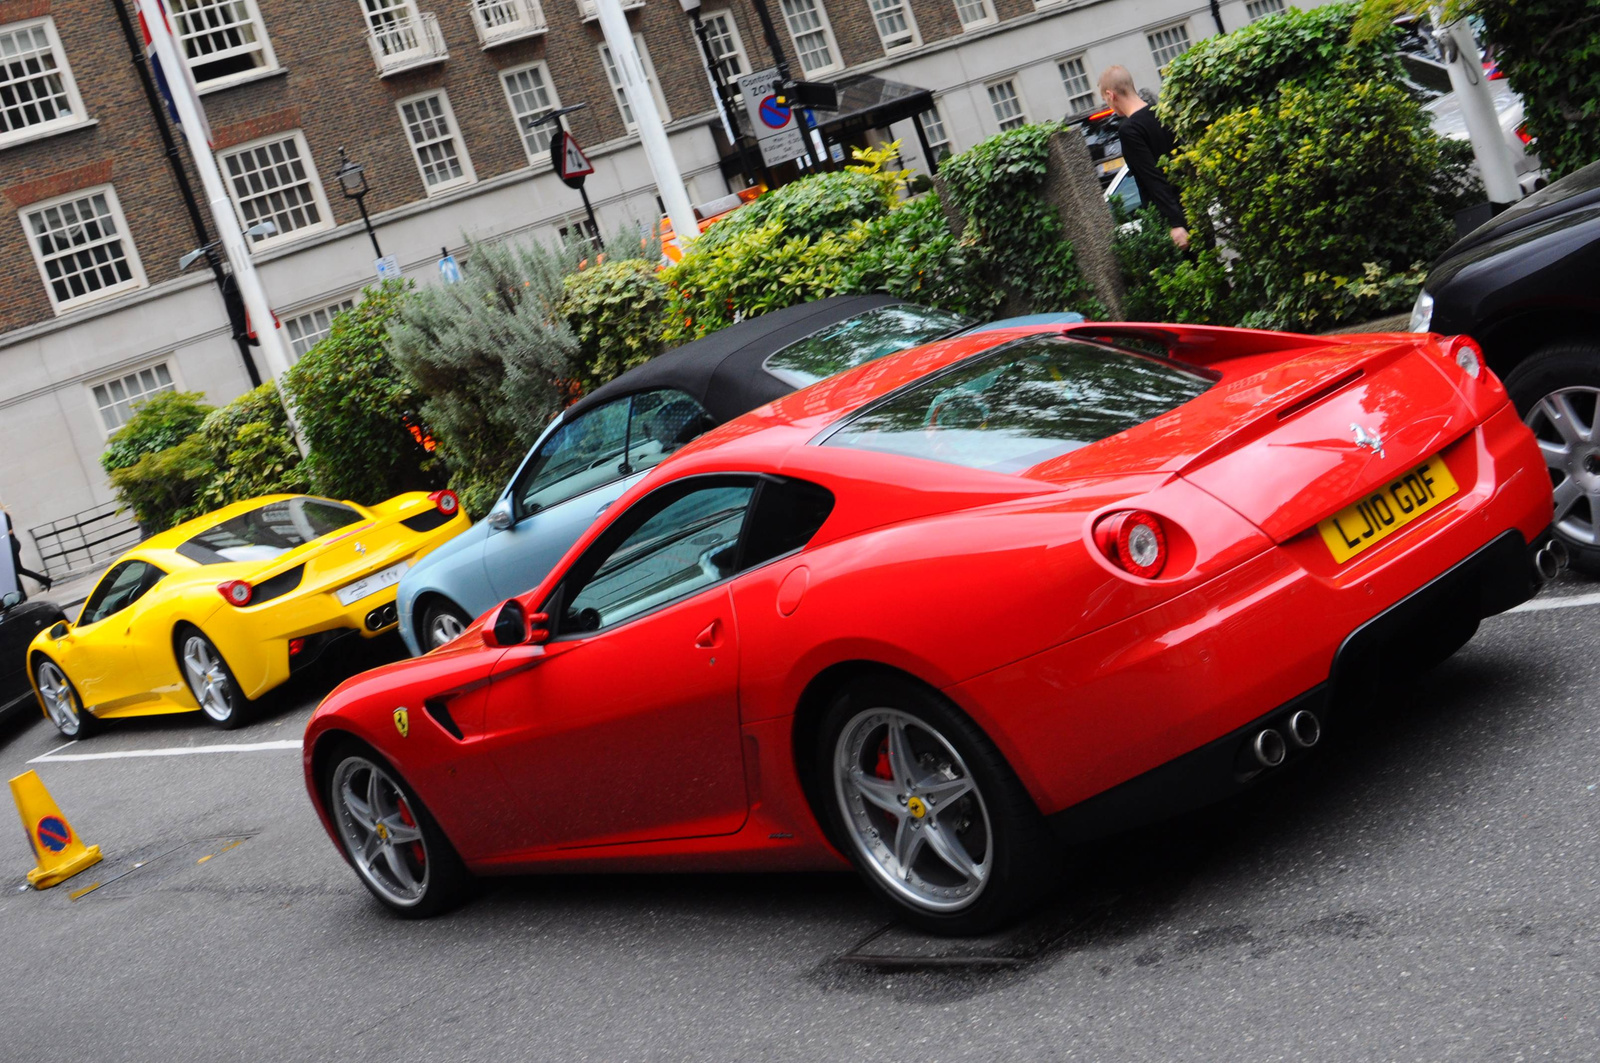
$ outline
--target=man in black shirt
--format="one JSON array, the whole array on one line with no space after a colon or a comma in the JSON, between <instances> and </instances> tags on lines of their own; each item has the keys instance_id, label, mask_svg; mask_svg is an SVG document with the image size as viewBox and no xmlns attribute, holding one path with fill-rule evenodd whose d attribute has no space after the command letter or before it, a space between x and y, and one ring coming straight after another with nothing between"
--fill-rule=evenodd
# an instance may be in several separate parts
<instances>
[{"instance_id":1,"label":"man in black shirt","mask_svg":"<svg viewBox=\"0 0 1600 1063\"><path fill-rule=\"evenodd\" d=\"M1113 65L1100 76L1099 89L1104 99L1122 118L1119 133L1125 162L1137 183L1143 200L1154 204L1169 224L1171 239L1181 249L1187 249L1189 242L1187 222L1178 193L1168 181L1158 161L1172 152L1176 144L1174 136L1160 124L1153 109L1138 94L1131 76L1123 66Z\"/></svg>"}]
</instances>

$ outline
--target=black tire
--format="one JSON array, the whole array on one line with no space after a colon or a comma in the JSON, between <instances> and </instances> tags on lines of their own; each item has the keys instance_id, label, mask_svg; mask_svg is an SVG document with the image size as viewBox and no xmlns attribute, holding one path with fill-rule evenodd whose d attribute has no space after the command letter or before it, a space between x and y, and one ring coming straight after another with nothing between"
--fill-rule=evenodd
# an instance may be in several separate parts
<instances>
[{"instance_id":1,"label":"black tire","mask_svg":"<svg viewBox=\"0 0 1600 1063\"><path fill-rule=\"evenodd\" d=\"M362 883L385 908L400 918L418 919L434 917L456 907L472 895L476 883L443 831L407 781L378 752L355 740L343 740L326 759L319 785L343 853ZM426 871L418 898L401 902L382 874L363 871L351 840L360 834L360 823L353 818L351 808L338 792L342 773L352 764L356 780L366 769L377 769L401 794L419 835L425 858L418 862L414 855L397 852L412 842L389 843L396 857L407 860L407 867ZM387 880L393 881L392 865ZM380 856L387 866L390 857Z\"/></svg>"},{"instance_id":2,"label":"black tire","mask_svg":"<svg viewBox=\"0 0 1600 1063\"><path fill-rule=\"evenodd\" d=\"M970 719L939 695L909 680L886 676L859 681L840 694L823 716L815 757L824 824L836 846L850 859L870 889L894 909L904 921L932 933L962 936L981 934L1022 916L1058 878L1063 852L1038 809L997 748ZM871 749L879 713L903 720L919 773L941 785L969 778L975 789L937 810L932 799L916 810L916 786L899 795L900 805L915 811L912 818L887 814L853 794L844 779L858 763L865 775L873 758L891 755ZM921 848L911 848L910 872L898 872L884 862L891 846L897 846L902 823L911 827L915 819L923 824ZM976 888L940 856L933 830L945 841L956 840L965 856L988 870ZM906 790L898 778L883 779L881 772L895 773L892 758L883 762L878 779L896 790ZM891 723L883 723L885 748ZM950 894L950 898L929 897L930 892ZM886 851L874 856L869 845ZM905 884L890 885L899 876Z\"/></svg>"},{"instance_id":3,"label":"black tire","mask_svg":"<svg viewBox=\"0 0 1600 1063\"><path fill-rule=\"evenodd\" d=\"M36 686L40 693L45 714L64 737L73 740L81 740L102 731L105 725L89 710L85 708L82 699L64 668L57 663L41 653L35 655L31 668ZM69 716L60 716L58 711L53 712L49 703L45 672L47 668L55 671L65 688L64 693L71 701L64 706Z\"/></svg>"},{"instance_id":4,"label":"black tire","mask_svg":"<svg viewBox=\"0 0 1600 1063\"><path fill-rule=\"evenodd\" d=\"M1539 405L1547 398L1566 391L1579 420L1587 418L1591 433L1600 417L1595 403L1600 397L1600 345L1582 341L1568 341L1544 348L1517 365L1504 382L1517 411L1542 440L1567 446L1570 457L1565 463L1546 453L1553 487L1560 493L1562 483L1571 479L1580 497L1562 513L1560 505L1554 531L1568 549L1572 567L1591 576L1600 576L1600 439L1574 444L1563 440Z\"/></svg>"},{"instance_id":5,"label":"black tire","mask_svg":"<svg viewBox=\"0 0 1600 1063\"><path fill-rule=\"evenodd\" d=\"M249 720L251 701L241 691L233 672L216 646L197 628L185 625L177 630L174 641L178 669L206 721L221 730L237 729ZM208 682L200 679L192 670L189 656L192 650L203 652L216 667L207 671L217 677Z\"/></svg>"},{"instance_id":6,"label":"black tire","mask_svg":"<svg viewBox=\"0 0 1600 1063\"><path fill-rule=\"evenodd\" d=\"M419 648L424 654L454 639L452 638L440 640L449 630L449 625L453 623L456 636L471 623L471 617L449 600L441 597L433 597L428 599L420 612L419 621L415 628Z\"/></svg>"}]
</instances>

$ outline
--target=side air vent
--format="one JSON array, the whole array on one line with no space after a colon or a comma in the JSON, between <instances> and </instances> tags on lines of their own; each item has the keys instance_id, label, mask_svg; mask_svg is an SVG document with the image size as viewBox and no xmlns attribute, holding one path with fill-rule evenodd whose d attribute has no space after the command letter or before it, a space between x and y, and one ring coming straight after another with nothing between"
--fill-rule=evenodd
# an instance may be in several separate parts
<instances>
[{"instance_id":1,"label":"side air vent","mask_svg":"<svg viewBox=\"0 0 1600 1063\"><path fill-rule=\"evenodd\" d=\"M1280 409L1276 416L1281 421L1286 420L1353 383L1364 375L1364 369L1357 368L1322 387Z\"/></svg>"},{"instance_id":2,"label":"side air vent","mask_svg":"<svg viewBox=\"0 0 1600 1063\"><path fill-rule=\"evenodd\" d=\"M304 564L294 567L254 585L250 605L257 605L295 590L302 581L304 573Z\"/></svg>"},{"instance_id":3,"label":"side air vent","mask_svg":"<svg viewBox=\"0 0 1600 1063\"><path fill-rule=\"evenodd\" d=\"M424 700L424 708L428 715L442 728L459 741L464 741L464 735L448 711L447 702L442 699L435 698Z\"/></svg>"},{"instance_id":4,"label":"side air vent","mask_svg":"<svg viewBox=\"0 0 1600 1063\"><path fill-rule=\"evenodd\" d=\"M449 522L455 516L454 512L446 513L437 508L431 508L426 511L407 518L402 521L403 525L414 532L427 532L438 528Z\"/></svg>"}]
</instances>

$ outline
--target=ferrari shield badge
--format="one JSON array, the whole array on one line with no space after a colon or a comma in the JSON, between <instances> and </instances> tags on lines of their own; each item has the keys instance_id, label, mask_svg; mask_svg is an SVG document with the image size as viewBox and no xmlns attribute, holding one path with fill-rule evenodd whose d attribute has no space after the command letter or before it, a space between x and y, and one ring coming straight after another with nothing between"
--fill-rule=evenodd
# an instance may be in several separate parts
<instances>
[{"instance_id":1,"label":"ferrari shield badge","mask_svg":"<svg viewBox=\"0 0 1600 1063\"><path fill-rule=\"evenodd\" d=\"M408 737L409 727L409 721L408 710L404 707L400 707L393 711L393 719L398 733L403 738Z\"/></svg>"}]
</instances>

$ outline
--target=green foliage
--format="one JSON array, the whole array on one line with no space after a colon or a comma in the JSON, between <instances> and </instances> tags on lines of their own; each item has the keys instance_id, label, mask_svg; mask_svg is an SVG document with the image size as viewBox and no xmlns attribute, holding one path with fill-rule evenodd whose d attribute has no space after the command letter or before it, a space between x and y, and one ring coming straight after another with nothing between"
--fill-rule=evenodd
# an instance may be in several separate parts
<instances>
[{"instance_id":1,"label":"green foliage","mask_svg":"<svg viewBox=\"0 0 1600 1063\"><path fill-rule=\"evenodd\" d=\"M562 308L578 342L577 380L587 392L661 352L669 291L654 262L639 258L604 261L565 278Z\"/></svg>"},{"instance_id":2,"label":"green foliage","mask_svg":"<svg viewBox=\"0 0 1600 1063\"><path fill-rule=\"evenodd\" d=\"M133 511L135 518L144 530L152 534L204 513L208 508L200 502L201 496L218 474L211 450L200 433L194 432L173 446L142 454L135 463L112 471L109 478L122 504Z\"/></svg>"},{"instance_id":3,"label":"green foliage","mask_svg":"<svg viewBox=\"0 0 1600 1063\"><path fill-rule=\"evenodd\" d=\"M1002 300L1001 294L978 283L966 250L949 229L937 192L928 192L883 216L855 224L850 236L856 247L849 258L852 274L845 286L853 292L882 291L912 301L982 318L991 316Z\"/></svg>"},{"instance_id":4,"label":"green foliage","mask_svg":"<svg viewBox=\"0 0 1600 1063\"><path fill-rule=\"evenodd\" d=\"M1196 249L1187 255L1174 245L1169 234L1169 225L1154 206L1147 206L1137 215L1138 226L1118 231L1112 243L1126 280L1124 315L1127 320L1169 322L1192 324L1236 324L1245 311L1232 289L1219 254L1213 249Z\"/></svg>"},{"instance_id":5,"label":"green foliage","mask_svg":"<svg viewBox=\"0 0 1600 1063\"><path fill-rule=\"evenodd\" d=\"M199 429L213 409L199 392L161 392L140 403L126 424L110 436L108 446L99 460L107 473L134 466L142 456L159 452L177 444Z\"/></svg>"},{"instance_id":6,"label":"green foliage","mask_svg":"<svg viewBox=\"0 0 1600 1063\"><path fill-rule=\"evenodd\" d=\"M1178 186L1202 247L1218 240L1239 256L1233 288L1259 310L1249 318L1254 324L1283 328L1329 328L1399 296L1382 278L1434 256L1451 240L1450 216L1467 184L1464 160L1434 134L1420 105L1401 87L1377 79L1311 87L1287 82L1274 100L1221 116L1173 162ZM1370 263L1380 272L1354 301L1342 290L1354 280L1367 277Z\"/></svg>"},{"instance_id":7,"label":"green foliage","mask_svg":"<svg viewBox=\"0 0 1600 1063\"><path fill-rule=\"evenodd\" d=\"M290 434L286 415L275 386L269 381L209 415L199 434L210 453L217 474L201 492L198 500L202 513L240 500L273 493L306 491L309 483L300 454Z\"/></svg>"},{"instance_id":8,"label":"green foliage","mask_svg":"<svg viewBox=\"0 0 1600 1063\"><path fill-rule=\"evenodd\" d=\"M986 290L980 301L1004 302L1009 313L1048 312L1077 309L1095 317L1101 312L1075 264L1072 246L1064 235L1059 213L1042 195L1049 171L1049 138L1062 128L1056 123L1023 126L1000 134L942 162L939 170L955 206L968 221L961 241L978 283Z\"/></svg>"},{"instance_id":9,"label":"green foliage","mask_svg":"<svg viewBox=\"0 0 1600 1063\"><path fill-rule=\"evenodd\" d=\"M329 335L305 354L290 370L286 378L303 437L311 453L302 468L314 493L371 504L410 490L436 488L445 482L443 463L421 445L409 428L413 425L426 432L415 417L422 400L392 359L386 347L388 332L410 294L409 282L389 281L366 289L359 305L335 317Z\"/></svg>"},{"instance_id":10,"label":"green foliage","mask_svg":"<svg viewBox=\"0 0 1600 1063\"><path fill-rule=\"evenodd\" d=\"M1366 262L1350 275L1334 275L1324 272L1306 272L1298 286L1288 288L1278 303L1264 311L1256 311L1245 315L1242 323L1249 327L1282 328L1294 325L1306 331L1329 331L1341 324L1362 321L1408 309L1427 275L1426 262L1418 262L1403 270L1394 272L1377 262Z\"/></svg>"},{"instance_id":11,"label":"green foliage","mask_svg":"<svg viewBox=\"0 0 1600 1063\"><path fill-rule=\"evenodd\" d=\"M1471 6L1482 18L1496 55L1513 88L1523 96L1528 133L1536 138L1540 157L1554 180L1600 158L1600 13L1593 0L1478 0Z\"/></svg>"},{"instance_id":12,"label":"green foliage","mask_svg":"<svg viewBox=\"0 0 1600 1063\"><path fill-rule=\"evenodd\" d=\"M563 280L576 264L573 254L536 244L485 243L472 245L459 284L421 289L402 303L388 339L388 351L416 393L426 397L419 412L437 443L439 454L452 470L452 481L469 512L485 513L536 436L569 400L579 345L560 307L565 295Z\"/></svg>"},{"instance_id":13,"label":"green foliage","mask_svg":"<svg viewBox=\"0 0 1600 1063\"><path fill-rule=\"evenodd\" d=\"M1313 86L1348 80L1350 71L1360 71L1365 78L1392 81L1399 79L1400 69L1396 51L1398 32L1390 25L1360 40L1352 40L1351 29L1357 14L1356 3L1337 3L1302 11L1292 10L1264 18L1232 32L1201 40L1164 67L1159 117L1181 144L1193 144L1215 120L1227 114L1255 106L1267 107L1275 99L1281 83L1290 80Z\"/></svg>"}]
</instances>

